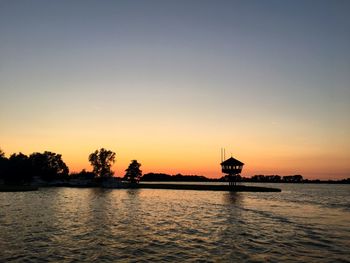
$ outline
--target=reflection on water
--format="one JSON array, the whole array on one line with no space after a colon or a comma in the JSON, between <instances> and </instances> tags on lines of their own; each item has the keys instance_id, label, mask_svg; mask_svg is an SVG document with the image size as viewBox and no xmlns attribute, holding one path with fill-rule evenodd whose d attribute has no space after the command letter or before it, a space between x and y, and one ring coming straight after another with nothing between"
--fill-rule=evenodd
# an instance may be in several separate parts
<instances>
[{"instance_id":1,"label":"reflection on water","mask_svg":"<svg viewBox=\"0 0 350 263\"><path fill-rule=\"evenodd\" d=\"M238 192L224 192L223 195L224 199L223 197L224 203L225 203L229 205L231 204L239 206L241 203L243 199L243 194Z\"/></svg>"},{"instance_id":2,"label":"reflection on water","mask_svg":"<svg viewBox=\"0 0 350 263\"><path fill-rule=\"evenodd\" d=\"M85 189L63 188L44 188L37 192L17 193L0 193L0 262L13 261L23 261L36 262L44 259L51 262L64 261L100 261L113 262L118 260L133 261L257 261L279 262L285 260L296 260L310 262L330 262L347 260L350 236L349 211L344 200L348 200L350 193L348 186L331 186L333 190L327 192L329 198L324 198L324 186L316 187L312 185L309 193L305 186L296 187L291 185L284 188L282 193L240 193L174 190L129 189L113 190L95 188Z\"/></svg>"}]
</instances>

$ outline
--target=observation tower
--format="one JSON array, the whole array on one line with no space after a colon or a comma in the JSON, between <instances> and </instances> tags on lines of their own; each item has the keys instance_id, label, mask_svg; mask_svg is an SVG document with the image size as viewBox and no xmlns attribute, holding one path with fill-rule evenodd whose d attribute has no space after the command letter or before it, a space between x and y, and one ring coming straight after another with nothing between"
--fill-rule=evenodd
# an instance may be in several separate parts
<instances>
[{"instance_id":1,"label":"observation tower","mask_svg":"<svg viewBox=\"0 0 350 263\"><path fill-rule=\"evenodd\" d=\"M222 160L221 165L220 163L222 169L222 173L226 174L226 177L228 180L230 188L236 186L237 180L239 176L242 171L244 163L232 157L232 156L226 160L224 160L225 158L225 150L222 150L221 153Z\"/></svg>"}]
</instances>

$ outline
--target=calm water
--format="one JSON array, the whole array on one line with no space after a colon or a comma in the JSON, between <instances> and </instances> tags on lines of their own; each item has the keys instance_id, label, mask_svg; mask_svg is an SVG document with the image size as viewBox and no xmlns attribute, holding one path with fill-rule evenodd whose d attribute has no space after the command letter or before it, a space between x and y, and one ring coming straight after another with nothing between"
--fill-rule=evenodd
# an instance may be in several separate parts
<instances>
[{"instance_id":1,"label":"calm water","mask_svg":"<svg viewBox=\"0 0 350 263\"><path fill-rule=\"evenodd\" d=\"M93 262L133 262L151 261L190 262L327 262L349 262L350 256L350 185L311 185L273 184L283 189L282 193L235 193L200 191L135 189L129 190L80 189L68 188L44 188L37 192L15 193L0 193L0 262Z\"/></svg>"}]
</instances>

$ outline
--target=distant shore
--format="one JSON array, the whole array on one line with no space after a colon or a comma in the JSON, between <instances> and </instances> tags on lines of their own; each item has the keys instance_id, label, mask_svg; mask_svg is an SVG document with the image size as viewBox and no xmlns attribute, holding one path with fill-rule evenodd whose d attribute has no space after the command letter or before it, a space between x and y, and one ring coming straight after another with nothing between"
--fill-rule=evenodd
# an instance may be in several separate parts
<instances>
[{"instance_id":1,"label":"distant shore","mask_svg":"<svg viewBox=\"0 0 350 263\"><path fill-rule=\"evenodd\" d=\"M230 187L229 185L198 184L189 184L167 183L141 183L131 186L126 184L117 186L119 187L93 186L71 185L66 184L56 185L51 185L51 187L61 187L84 188L94 188L99 187L111 189L126 189L130 188L137 189L157 189L180 190L187 190L210 191L219 191L242 192L281 192L281 189L276 188L255 186L238 185L234 187ZM36 186L28 185L0 185L0 192L15 192L30 191L34 191L40 189Z\"/></svg>"},{"instance_id":2,"label":"distant shore","mask_svg":"<svg viewBox=\"0 0 350 263\"><path fill-rule=\"evenodd\" d=\"M234 187L229 187L228 185L224 185L196 184L156 184L157 183L144 184L140 183L142 184L138 184L136 188L151 189L160 189L183 190L191 190L214 191L220 191L243 192L281 192L281 189L268 187L248 186L242 185L238 185Z\"/></svg>"},{"instance_id":3,"label":"distant shore","mask_svg":"<svg viewBox=\"0 0 350 263\"><path fill-rule=\"evenodd\" d=\"M314 179L312 180L308 179L304 179L302 175L289 175L285 176L275 175L255 175L251 177L242 177L238 175L237 178L237 182L241 182L243 183L247 182L252 183L303 183L326 184L350 184L350 178L337 180L326 180ZM141 178L141 182L203 182L227 182L227 180L224 176L220 178L208 178L204 176L200 175L184 175L180 174L172 175L161 173L146 173Z\"/></svg>"}]
</instances>

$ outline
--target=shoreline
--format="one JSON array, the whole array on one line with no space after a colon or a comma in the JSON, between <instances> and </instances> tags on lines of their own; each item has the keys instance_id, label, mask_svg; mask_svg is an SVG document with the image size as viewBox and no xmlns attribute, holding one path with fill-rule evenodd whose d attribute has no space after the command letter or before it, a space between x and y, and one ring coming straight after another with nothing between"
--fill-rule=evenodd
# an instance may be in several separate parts
<instances>
[{"instance_id":1,"label":"shoreline","mask_svg":"<svg viewBox=\"0 0 350 263\"><path fill-rule=\"evenodd\" d=\"M39 188L37 186L29 185L0 185L0 192L20 192L33 191L37 191Z\"/></svg>"},{"instance_id":2,"label":"shoreline","mask_svg":"<svg viewBox=\"0 0 350 263\"><path fill-rule=\"evenodd\" d=\"M143 183L139 184L134 188L149 189L159 189L182 190L188 190L211 191L219 191L242 192L281 192L281 189L277 188L266 187L254 186L236 185L235 187L231 187L227 185L214 185L184 184L141 184Z\"/></svg>"},{"instance_id":3,"label":"shoreline","mask_svg":"<svg viewBox=\"0 0 350 263\"><path fill-rule=\"evenodd\" d=\"M151 184L143 184L141 183L133 186L121 185L116 187L112 186L110 187L106 186L90 185L91 186L83 185L61 185L41 186L44 187L57 187L80 188L94 188L117 189L153 189L176 190L181 190L212 191L216 191L239 192L281 192L281 189L277 188L265 187L256 186L236 185L235 187L231 187L228 185L216 185L184 184L159 184L155 183ZM0 185L0 192L16 192L35 191L39 190L39 186L25 185Z\"/></svg>"}]
</instances>

